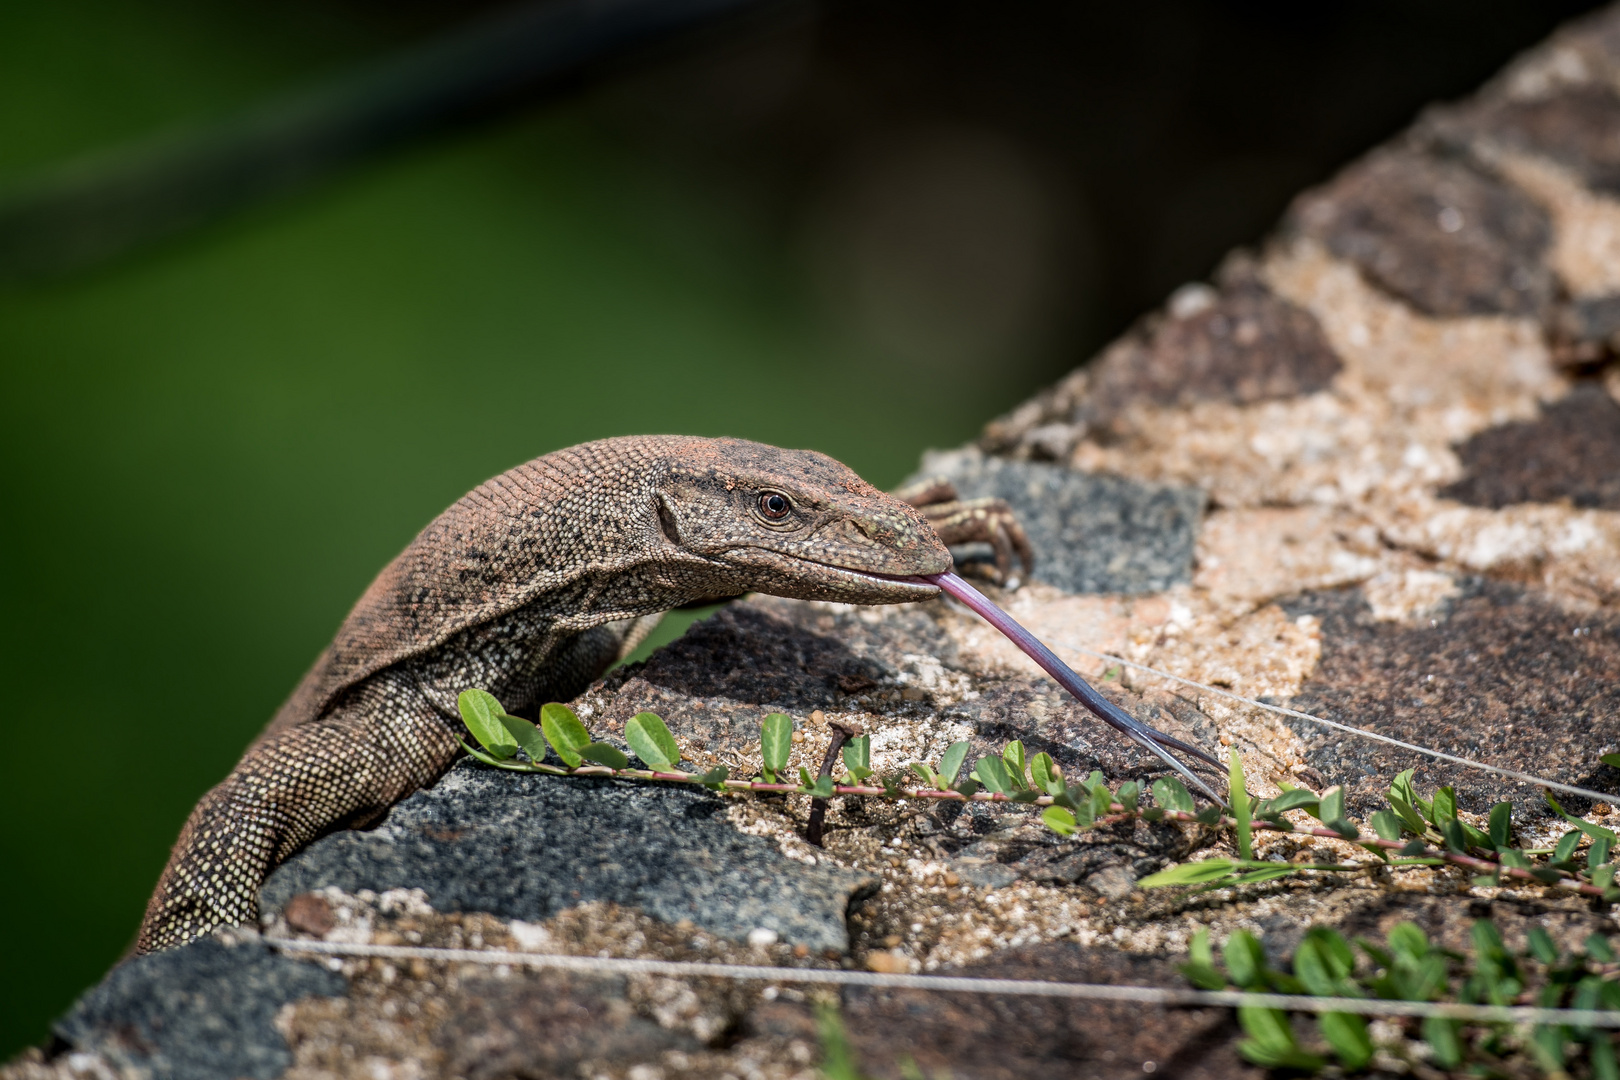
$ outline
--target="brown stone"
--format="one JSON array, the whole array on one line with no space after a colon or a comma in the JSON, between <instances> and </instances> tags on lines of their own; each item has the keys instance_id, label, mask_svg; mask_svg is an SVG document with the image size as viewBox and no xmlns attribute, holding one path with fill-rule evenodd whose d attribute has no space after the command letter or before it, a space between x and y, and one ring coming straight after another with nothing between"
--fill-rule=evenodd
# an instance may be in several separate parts
<instances>
[{"instance_id":1,"label":"brown stone","mask_svg":"<svg viewBox=\"0 0 1620 1080\"><path fill-rule=\"evenodd\" d=\"M1090 391L1073 418L1102 424L1133 403L1186 406L1203 400L1246 404L1310 393L1328 386L1342 365L1311 314L1275 295L1260 282L1248 260L1235 260L1223 274L1221 291L1194 286L1179 293L1165 316L1151 318L1139 331L1105 353L1093 367Z\"/></svg>"},{"instance_id":2,"label":"brown stone","mask_svg":"<svg viewBox=\"0 0 1620 1080\"><path fill-rule=\"evenodd\" d=\"M551 971L525 979L479 978L462 982L454 1011L437 1031L437 1040L445 1056L446 1074L480 1080L518 1076L574 1075L581 1062L653 1061L663 1051L697 1049L695 1040L638 1016L626 1000L619 980L593 979Z\"/></svg>"},{"instance_id":3,"label":"brown stone","mask_svg":"<svg viewBox=\"0 0 1620 1080\"><path fill-rule=\"evenodd\" d=\"M1517 503L1566 501L1580 508L1620 510L1620 407L1596 381L1582 381L1564 399L1544 408L1537 420L1505 424L1480 433L1456 448L1466 470L1464 478L1441 490L1442 495L1471 505L1498 508Z\"/></svg>"},{"instance_id":4,"label":"brown stone","mask_svg":"<svg viewBox=\"0 0 1620 1080\"><path fill-rule=\"evenodd\" d=\"M1031 1076L1141 1077L1149 1070L1158 1075L1191 1078L1259 1078L1265 1073L1243 1062L1234 1049L1236 1022L1229 1011L1210 1009L1178 1009L1044 998L938 993L904 990L860 990L845 992L844 1020L863 1070L876 1077L899 1080L913 1067L925 1075L949 1075L959 1080L1019 1080ZM941 970L938 974L1142 985L1186 985L1171 961L1102 950L1086 950L1068 942L1006 951L964 969Z\"/></svg>"},{"instance_id":5,"label":"brown stone","mask_svg":"<svg viewBox=\"0 0 1620 1080\"><path fill-rule=\"evenodd\" d=\"M333 929L336 924L333 910L329 902L322 896L312 893L302 893L292 898L284 910L284 916L291 929L318 937L323 937Z\"/></svg>"},{"instance_id":6,"label":"brown stone","mask_svg":"<svg viewBox=\"0 0 1620 1080\"><path fill-rule=\"evenodd\" d=\"M1334 254L1357 264L1368 279L1426 314L1444 316L1497 313L1534 316L1548 305L1553 285L1551 273L1541 262L1552 234L1546 213L1524 193L1466 164L1405 149L1378 151L1350 166L1330 183L1301 197L1290 210L1287 228L1322 241Z\"/></svg>"},{"instance_id":7,"label":"brown stone","mask_svg":"<svg viewBox=\"0 0 1620 1080\"><path fill-rule=\"evenodd\" d=\"M1553 160L1570 169L1594 190L1614 194L1620 193L1620 96L1612 87L1596 83L1573 87L1556 95L1534 99L1508 99L1478 110L1472 117L1474 130L1487 134L1491 141Z\"/></svg>"},{"instance_id":8,"label":"brown stone","mask_svg":"<svg viewBox=\"0 0 1620 1080\"><path fill-rule=\"evenodd\" d=\"M1620 749L1620 615L1610 612L1572 614L1511 583L1477 581L1426 625L1412 626L1372 620L1358 589L1306 595L1288 609L1322 618L1322 660L1291 707L1452 754L1600 790L1620 791L1620 772L1598 762L1599 754ZM1308 747L1307 760L1331 783L1343 783L1353 805L1368 809L1381 806L1385 787L1399 771L1413 767L1420 794L1445 784L1455 785L1462 808L1481 813L1500 800L1513 801L1518 821L1534 820L1548 813L1538 788L1296 721L1292 723ZM1586 801L1571 797L1564 805L1581 812Z\"/></svg>"}]
</instances>

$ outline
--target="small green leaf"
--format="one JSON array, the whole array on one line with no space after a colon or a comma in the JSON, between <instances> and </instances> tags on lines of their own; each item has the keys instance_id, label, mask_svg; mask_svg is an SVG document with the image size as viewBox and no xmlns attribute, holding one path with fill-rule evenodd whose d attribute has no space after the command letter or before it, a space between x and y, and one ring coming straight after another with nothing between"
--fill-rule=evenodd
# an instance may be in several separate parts
<instances>
[{"instance_id":1,"label":"small green leaf","mask_svg":"<svg viewBox=\"0 0 1620 1080\"><path fill-rule=\"evenodd\" d=\"M816 779L813 784L807 785L809 793L818 798L829 798L835 795L835 787L831 777L824 776ZM801 770L802 775L808 777L808 770Z\"/></svg>"},{"instance_id":2,"label":"small green leaf","mask_svg":"<svg viewBox=\"0 0 1620 1080\"><path fill-rule=\"evenodd\" d=\"M849 739L844 745L841 752L843 761L852 774L860 773L858 780L870 775L870 735L861 735Z\"/></svg>"},{"instance_id":3,"label":"small green leaf","mask_svg":"<svg viewBox=\"0 0 1620 1080\"><path fill-rule=\"evenodd\" d=\"M516 753L517 745L513 737L501 720L506 711L492 695L480 689L470 688L459 693L457 701L458 709L464 722L474 737L492 756L503 760L511 757Z\"/></svg>"},{"instance_id":4,"label":"small green leaf","mask_svg":"<svg viewBox=\"0 0 1620 1080\"><path fill-rule=\"evenodd\" d=\"M1002 757L1010 778L1015 788L1021 788L1027 786L1025 782L1026 772L1025 749L1021 741L1015 740L1008 743L1003 751Z\"/></svg>"},{"instance_id":5,"label":"small green leaf","mask_svg":"<svg viewBox=\"0 0 1620 1080\"><path fill-rule=\"evenodd\" d=\"M571 709L564 705L556 703L548 703L541 708L541 730L548 743L569 768L577 768L581 760L580 751L591 743L589 734Z\"/></svg>"},{"instance_id":6,"label":"small green leaf","mask_svg":"<svg viewBox=\"0 0 1620 1080\"><path fill-rule=\"evenodd\" d=\"M503 714L499 718L500 723L504 726L512 737L534 762L543 761L547 752L547 745L537 726L524 718Z\"/></svg>"},{"instance_id":7,"label":"small green leaf","mask_svg":"<svg viewBox=\"0 0 1620 1080\"><path fill-rule=\"evenodd\" d=\"M939 774L944 779L944 785L948 787L954 784L969 751L971 747L968 741L958 741L949 746L942 757Z\"/></svg>"},{"instance_id":8,"label":"small green leaf","mask_svg":"<svg viewBox=\"0 0 1620 1080\"><path fill-rule=\"evenodd\" d=\"M1062 807L1053 805L1046 807L1042 814L1042 820L1045 825L1054 832L1063 836L1073 835L1077 830L1076 818L1072 812Z\"/></svg>"},{"instance_id":9,"label":"small green leaf","mask_svg":"<svg viewBox=\"0 0 1620 1080\"><path fill-rule=\"evenodd\" d=\"M774 773L778 773L787 768L791 753L794 722L789 716L781 713L773 713L766 716L761 725L761 750L764 767Z\"/></svg>"},{"instance_id":10,"label":"small green leaf","mask_svg":"<svg viewBox=\"0 0 1620 1080\"><path fill-rule=\"evenodd\" d=\"M1560 838L1554 848L1553 857L1553 862L1563 862L1569 860L1573 854L1580 841L1582 834L1579 830L1570 830Z\"/></svg>"},{"instance_id":11,"label":"small green leaf","mask_svg":"<svg viewBox=\"0 0 1620 1080\"><path fill-rule=\"evenodd\" d=\"M719 765L708 770L696 778L698 782L712 789L719 790L729 777L729 769L724 765Z\"/></svg>"},{"instance_id":12,"label":"small green leaf","mask_svg":"<svg viewBox=\"0 0 1620 1080\"><path fill-rule=\"evenodd\" d=\"M1264 953L1259 941L1252 933L1241 929L1234 932L1228 939L1222 950L1226 967L1234 983L1246 989L1263 986L1266 963Z\"/></svg>"},{"instance_id":13,"label":"small green leaf","mask_svg":"<svg viewBox=\"0 0 1620 1080\"><path fill-rule=\"evenodd\" d=\"M1355 961L1351 947L1339 933L1330 927L1318 926L1308 930L1305 935L1305 940L1312 942L1317 947L1325 964L1335 979L1344 979L1349 977L1353 970Z\"/></svg>"},{"instance_id":14,"label":"small green leaf","mask_svg":"<svg viewBox=\"0 0 1620 1080\"><path fill-rule=\"evenodd\" d=\"M1620 1065L1616 1061L1616 1057L1610 1035L1607 1031L1597 1031L1589 1038L1589 1054L1594 1080L1620 1080Z\"/></svg>"},{"instance_id":15,"label":"small green leaf","mask_svg":"<svg viewBox=\"0 0 1620 1080\"><path fill-rule=\"evenodd\" d=\"M1363 1068L1373 1058L1374 1050L1365 1019L1358 1015L1346 1013L1325 1013L1318 1018L1319 1028L1336 1055L1346 1068L1353 1071Z\"/></svg>"},{"instance_id":16,"label":"small green leaf","mask_svg":"<svg viewBox=\"0 0 1620 1080\"><path fill-rule=\"evenodd\" d=\"M1395 956L1410 963L1415 963L1428 956L1430 948L1427 936L1421 928L1411 921L1402 921L1393 926L1388 934L1388 942Z\"/></svg>"},{"instance_id":17,"label":"small green leaf","mask_svg":"<svg viewBox=\"0 0 1620 1080\"><path fill-rule=\"evenodd\" d=\"M1603 763L1615 768L1620 768L1620 753L1611 753L1609 754L1601 755L1599 760Z\"/></svg>"},{"instance_id":18,"label":"small green leaf","mask_svg":"<svg viewBox=\"0 0 1620 1080\"><path fill-rule=\"evenodd\" d=\"M925 762L912 762L909 767L911 771L919 776L929 788L937 787L943 779L934 770L932 766Z\"/></svg>"},{"instance_id":19,"label":"small green leaf","mask_svg":"<svg viewBox=\"0 0 1620 1080\"><path fill-rule=\"evenodd\" d=\"M1178 965L1178 970L1199 990L1224 990L1227 986L1227 981L1223 973L1212 965L1205 965L1193 962Z\"/></svg>"},{"instance_id":20,"label":"small green leaf","mask_svg":"<svg viewBox=\"0 0 1620 1080\"><path fill-rule=\"evenodd\" d=\"M1382 839L1390 841L1398 841L1402 832L1402 822L1400 817L1392 811L1386 810L1378 810L1371 816L1371 823L1376 834Z\"/></svg>"},{"instance_id":21,"label":"small green leaf","mask_svg":"<svg viewBox=\"0 0 1620 1080\"><path fill-rule=\"evenodd\" d=\"M1528 946L1531 954L1542 963L1549 966L1557 963L1559 959L1559 951L1546 930L1540 926L1531 926L1527 933Z\"/></svg>"},{"instance_id":22,"label":"small green leaf","mask_svg":"<svg viewBox=\"0 0 1620 1080\"><path fill-rule=\"evenodd\" d=\"M1238 1046L1240 1054L1253 1063L1270 1069L1295 1069L1311 1073L1319 1072L1325 1063L1321 1057L1306 1052L1297 1046L1285 1015L1279 1011L1243 1006L1238 1009L1240 1022L1244 1030L1251 1037L1241 1041Z\"/></svg>"},{"instance_id":23,"label":"small green leaf","mask_svg":"<svg viewBox=\"0 0 1620 1080\"><path fill-rule=\"evenodd\" d=\"M1250 884L1262 882L1294 874L1301 868L1287 863L1268 863L1263 868L1236 875L1229 880L1221 882L1219 886Z\"/></svg>"},{"instance_id":24,"label":"small green leaf","mask_svg":"<svg viewBox=\"0 0 1620 1080\"><path fill-rule=\"evenodd\" d=\"M629 764L627 757L617 748L607 743L593 742L580 749L579 753L582 759L587 759L614 769L626 769Z\"/></svg>"},{"instance_id":25,"label":"small green leaf","mask_svg":"<svg viewBox=\"0 0 1620 1080\"><path fill-rule=\"evenodd\" d=\"M1232 873L1236 866L1232 860L1224 858L1216 858L1193 863L1177 864L1141 879L1138 884L1143 888L1153 888L1204 883L1222 878Z\"/></svg>"},{"instance_id":26,"label":"small green leaf","mask_svg":"<svg viewBox=\"0 0 1620 1080\"><path fill-rule=\"evenodd\" d=\"M1264 801L1263 817L1279 816L1285 812L1298 809L1304 809L1314 817L1318 814L1319 797L1307 789L1293 788L1275 798ZM1261 816L1262 812L1260 808L1256 808L1256 815Z\"/></svg>"},{"instance_id":27,"label":"small green leaf","mask_svg":"<svg viewBox=\"0 0 1620 1080\"><path fill-rule=\"evenodd\" d=\"M1316 815L1325 825L1344 818L1344 792L1342 786L1336 785L1324 792L1320 799L1319 807Z\"/></svg>"},{"instance_id":28,"label":"small green leaf","mask_svg":"<svg viewBox=\"0 0 1620 1080\"><path fill-rule=\"evenodd\" d=\"M1400 799L1422 814L1426 818L1431 809L1430 803L1418 797L1412 782L1414 769L1407 769L1398 774L1391 784L1389 792L1391 797Z\"/></svg>"},{"instance_id":29,"label":"small green leaf","mask_svg":"<svg viewBox=\"0 0 1620 1080\"><path fill-rule=\"evenodd\" d=\"M460 745L472 758L485 764L512 771L532 771L530 766L514 763L509 760L504 760L493 757L481 748L471 745L464 740L458 739Z\"/></svg>"},{"instance_id":30,"label":"small green leaf","mask_svg":"<svg viewBox=\"0 0 1620 1080\"><path fill-rule=\"evenodd\" d=\"M1488 828L1492 849L1499 851L1510 846L1512 804L1508 802L1501 802L1494 805L1490 811Z\"/></svg>"},{"instance_id":31,"label":"small green leaf","mask_svg":"<svg viewBox=\"0 0 1620 1080\"><path fill-rule=\"evenodd\" d=\"M1543 1072L1551 1076L1560 1076L1567 1075L1563 1068L1567 1038L1564 1030L1561 1026L1545 1025L1538 1025L1532 1029L1530 1047Z\"/></svg>"},{"instance_id":32,"label":"small green leaf","mask_svg":"<svg viewBox=\"0 0 1620 1080\"><path fill-rule=\"evenodd\" d=\"M1447 821L1455 820L1457 816L1455 789L1450 786L1443 786L1437 790L1432 805L1431 821L1438 827Z\"/></svg>"},{"instance_id":33,"label":"small green leaf","mask_svg":"<svg viewBox=\"0 0 1620 1080\"><path fill-rule=\"evenodd\" d=\"M816 782L805 766L798 767L798 773L802 790L807 791L814 787Z\"/></svg>"},{"instance_id":34,"label":"small green leaf","mask_svg":"<svg viewBox=\"0 0 1620 1080\"><path fill-rule=\"evenodd\" d=\"M1115 800L1114 796L1105 783L1100 782L1091 786L1089 802L1093 818L1100 819L1111 814Z\"/></svg>"},{"instance_id":35,"label":"small green leaf","mask_svg":"<svg viewBox=\"0 0 1620 1080\"><path fill-rule=\"evenodd\" d=\"M1222 816L1222 808L1218 806L1211 806L1199 811L1195 816L1195 820L1202 824L1209 826L1215 826L1220 824Z\"/></svg>"},{"instance_id":36,"label":"small green leaf","mask_svg":"<svg viewBox=\"0 0 1620 1080\"><path fill-rule=\"evenodd\" d=\"M1592 882L1598 888L1607 890L1615 877L1616 871L1620 869L1620 864L1610 862L1596 868L1591 872Z\"/></svg>"},{"instance_id":37,"label":"small green leaf","mask_svg":"<svg viewBox=\"0 0 1620 1080\"><path fill-rule=\"evenodd\" d=\"M1230 750L1229 767L1229 786L1231 806L1236 824L1236 841L1240 858L1245 861L1252 860L1252 837L1249 796L1246 790L1243 767L1238 751L1234 748Z\"/></svg>"},{"instance_id":38,"label":"small green leaf","mask_svg":"<svg viewBox=\"0 0 1620 1080\"><path fill-rule=\"evenodd\" d=\"M1006 795L1014 789L1004 761L998 757L982 757L977 762L974 773L986 789L994 793Z\"/></svg>"},{"instance_id":39,"label":"small green leaf","mask_svg":"<svg viewBox=\"0 0 1620 1080\"><path fill-rule=\"evenodd\" d=\"M1594 932L1586 938L1585 947L1586 954L1593 960L1603 963L1610 963L1615 961L1615 953L1607 939L1600 933Z\"/></svg>"},{"instance_id":40,"label":"small green leaf","mask_svg":"<svg viewBox=\"0 0 1620 1080\"><path fill-rule=\"evenodd\" d=\"M1031 777L1036 787L1051 795L1056 795L1064 790L1065 785L1051 756L1045 752L1039 752L1030 762Z\"/></svg>"},{"instance_id":41,"label":"small green leaf","mask_svg":"<svg viewBox=\"0 0 1620 1080\"><path fill-rule=\"evenodd\" d=\"M1459 1033L1460 1022L1440 1017L1425 1017L1422 1023L1423 1040L1428 1043L1438 1064L1449 1070L1456 1070L1462 1064L1462 1051Z\"/></svg>"},{"instance_id":42,"label":"small green leaf","mask_svg":"<svg viewBox=\"0 0 1620 1080\"><path fill-rule=\"evenodd\" d=\"M1389 802L1408 830L1418 835L1422 835L1426 830L1427 824L1410 803L1392 792L1388 796Z\"/></svg>"},{"instance_id":43,"label":"small green leaf","mask_svg":"<svg viewBox=\"0 0 1620 1080\"><path fill-rule=\"evenodd\" d=\"M1115 799L1127 813L1135 813L1138 807L1140 788L1136 782L1132 781L1124 783L1116 794Z\"/></svg>"},{"instance_id":44,"label":"small green leaf","mask_svg":"<svg viewBox=\"0 0 1620 1080\"><path fill-rule=\"evenodd\" d=\"M625 725L625 738L633 752L652 770L665 770L674 768L680 761L679 748L667 727L660 717L650 712L641 712L632 717Z\"/></svg>"},{"instance_id":45,"label":"small green leaf","mask_svg":"<svg viewBox=\"0 0 1620 1080\"><path fill-rule=\"evenodd\" d=\"M1330 969L1327 962L1322 956L1316 943L1306 938L1296 949L1293 959L1293 970L1310 994L1318 996L1334 996L1338 989L1338 979Z\"/></svg>"},{"instance_id":46,"label":"small green leaf","mask_svg":"<svg viewBox=\"0 0 1620 1080\"><path fill-rule=\"evenodd\" d=\"M1599 866L1609 861L1612 845L1607 838L1599 838L1592 841L1588 849L1587 864L1589 869L1595 869Z\"/></svg>"},{"instance_id":47,"label":"small green leaf","mask_svg":"<svg viewBox=\"0 0 1620 1080\"><path fill-rule=\"evenodd\" d=\"M960 793L966 799L971 799L980 788L979 782L967 777L950 789Z\"/></svg>"},{"instance_id":48,"label":"small green leaf","mask_svg":"<svg viewBox=\"0 0 1620 1080\"><path fill-rule=\"evenodd\" d=\"M1155 780L1151 787L1155 801L1161 807L1169 811L1192 812L1196 805L1187 789L1178 779L1171 777L1164 777Z\"/></svg>"},{"instance_id":49,"label":"small green leaf","mask_svg":"<svg viewBox=\"0 0 1620 1080\"><path fill-rule=\"evenodd\" d=\"M1544 792L1546 800L1551 807L1570 824L1583 833L1595 840L1601 838L1609 840L1613 844L1620 838L1612 831L1570 814L1564 810L1550 791Z\"/></svg>"},{"instance_id":50,"label":"small green leaf","mask_svg":"<svg viewBox=\"0 0 1620 1080\"><path fill-rule=\"evenodd\" d=\"M1208 927L1200 927L1195 933L1189 943L1189 954L1193 962L1208 967L1214 967L1213 954Z\"/></svg>"}]
</instances>

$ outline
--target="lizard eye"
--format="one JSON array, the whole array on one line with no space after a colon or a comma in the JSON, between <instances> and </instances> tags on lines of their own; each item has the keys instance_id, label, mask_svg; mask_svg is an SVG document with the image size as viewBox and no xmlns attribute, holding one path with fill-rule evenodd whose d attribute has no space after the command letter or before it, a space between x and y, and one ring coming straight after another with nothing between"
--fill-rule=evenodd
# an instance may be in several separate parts
<instances>
[{"instance_id":1,"label":"lizard eye","mask_svg":"<svg viewBox=\"0 0 1620 1080\"><path fill-rule=\"evenodd\" d=\"M771 521L780 521L788 516L792 508L788 499L780 493L767 491L760 495L758 504L761 515Z\"/></svg>"}]
</instances>

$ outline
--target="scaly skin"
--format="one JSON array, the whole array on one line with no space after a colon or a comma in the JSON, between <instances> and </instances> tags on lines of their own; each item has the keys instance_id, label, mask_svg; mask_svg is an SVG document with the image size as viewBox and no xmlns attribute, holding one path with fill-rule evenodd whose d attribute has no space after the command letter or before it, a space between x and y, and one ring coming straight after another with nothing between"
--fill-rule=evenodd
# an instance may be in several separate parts
<instances>
[{"instance_id":1,"label":"scaly skin","mask_svg":"<svg viewBox=\"0 0 1620 1080\"><path fill-rule=\"evenodd\" d=\"M256 920L258 890L271 869L323 832L373 819L394 803L445 773L458 753L456 695L472 685L490 690L510 712L574 696L635 642L660 612L697 600L760 592L789 597L870 604L915 601L938 594L932 586L877 578L945 572L953 563L940 537L912 506L878 491L828 456L736 440L649 436L609 439L555 452L506 472L473 490L428 526L373 582L308 675L229 776L204 796L187 820L148 906L135 948L139 954L184 944L222 925ZM786 513L773 521L771 494L786 498Z\"/></svg>"}]
</instances>

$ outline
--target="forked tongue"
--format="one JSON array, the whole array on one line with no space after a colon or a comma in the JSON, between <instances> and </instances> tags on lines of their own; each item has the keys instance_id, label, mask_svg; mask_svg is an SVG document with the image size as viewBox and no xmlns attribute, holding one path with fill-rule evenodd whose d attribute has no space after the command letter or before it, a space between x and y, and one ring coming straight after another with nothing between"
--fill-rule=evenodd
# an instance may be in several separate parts
<instances>
[{"instance_id":1,"label":"forked tongue","mask_svg":"<svg viewBox=\"0 0 1620 1080\"><path fill-rule=\"evenodd\" d=\"M1225 805L1225 801L1184 764L1169 753L1167 747L1173 747L1221 770L1220 762L1205 751L1141 723L1105 698L1029 631L954 572L918 576L914 579L933 584L971 609L1003 634L1096 716L1143 746L1218 804Z\"/></svg>"}]
</instances>

